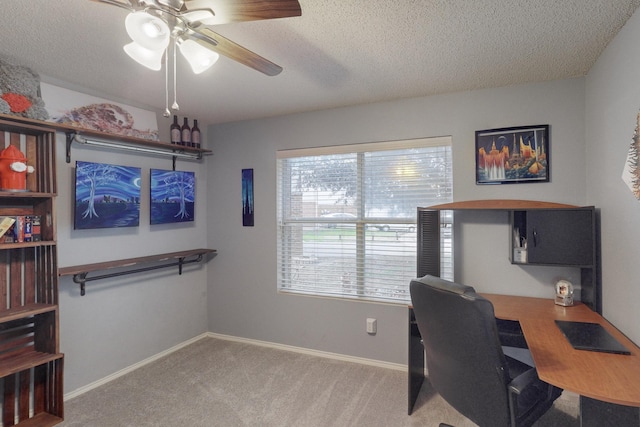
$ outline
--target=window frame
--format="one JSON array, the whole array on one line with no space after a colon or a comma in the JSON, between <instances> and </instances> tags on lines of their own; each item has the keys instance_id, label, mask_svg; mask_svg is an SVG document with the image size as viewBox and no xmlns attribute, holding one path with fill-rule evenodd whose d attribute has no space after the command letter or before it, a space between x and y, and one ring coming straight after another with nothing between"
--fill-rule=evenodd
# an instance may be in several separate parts
<instances>
[{"instance_id":1,"label":"window frame","mask_svg":"<svg viewBox=\"0 0 640 427\"><path fill-rule=\"evenodd\" d=\"M441 181L448 183L447 196L428 201L427 205L451 202L453 198L453 181L452 136L424 138L332 146L278 150L277 155L277 237L277 286L278 292L312 296L340 298L361 301L370 301L397 304L405 304L411 300L408 294L409 280L404 298L367 297L366 292L367 286L362 279L366 276L367 263L366 244L367 228L379 223L382 227L386 224L406 225L415 235L417 217L410 218L390 217L367 217L365 213L364 182L363 175L365 170L364 161L366 153L401 150L420 149L435 147L445 150L446 178ZM355 264L356 272L359 267L362 271L356 273L358 281L355 294L318 292L321 285L311 286L307 289L293 288L292 284L286 282L284 275L294 276L292 269L294 264L293 255L284 256L284 247L287 242L286 227L293 224L308 224L314 226L324 222L339 224L354 224L356 253ZM319 217L285 217L284 212L291 208L292 194L284 189L288 186L283 183L284 168L282 161L289 159L323 156L341 155L342 154L356 154L357 186L358 202L356 219L349 220L321 221ZM291 172L285 175L290 179ZM417 242L414 246L414 254L417 247Z\"/></svg>"}]
</instances>

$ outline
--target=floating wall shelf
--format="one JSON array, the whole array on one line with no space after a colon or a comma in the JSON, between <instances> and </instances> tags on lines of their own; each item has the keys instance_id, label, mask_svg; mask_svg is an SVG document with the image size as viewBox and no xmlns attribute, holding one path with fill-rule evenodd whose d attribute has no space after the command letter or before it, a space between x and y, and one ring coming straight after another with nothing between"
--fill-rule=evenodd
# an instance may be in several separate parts
<instances>
[{"instance_id":1,"label":"floating wall shelf","mask_svg":"<svg viewBox=\"0 0 640 427\"><path fill-rule=\"evenodd\" d=\"M195 249L162 254L97 263L73 266L61 268L58 271L59 276L73 276L73 281L80 285L81 295L85 295L85 285L87 282L153 270L177 266L179 274L182 274L182 267L187 264L196 263L202 261L207 254L213 253L215 257L217 251L212 249ZM126 268L126 269L91 277L87 277L89 273L106 270L116 269L117 268ZM160 264L153 264L165 261L172 261L172 262ZM138 266L142 264L152 264L154 265Z\"/></svg>"},{"instance_id":2,"label":"floating wall shelf","mask_svg":"<svg viewBox=\"0 0 640 427\"><path fill-rule=\"evenodd\" d=\"M72 143L76 143L89 146L106 148L172 157L175 171L175 162L177 158L182 158L194 160L201 160L204 154L210 154L212 150L206 150L197 148L181 146L167 143L136 138L118 136L95 131L74 129L66 131L66 162L71 163L71 151Z\"/></svg>"},{"instance_id":3,"label":"floating wall shelf","mask_svg":"<svg viewBox=\"0 0 640 427\"><path fill-rule=\"evenodd\" d=\"M53 130L66 133L66 162L71 163L71 146L73 142L82 144L114 149L141 152L152 154L173 157L174 171L176 158L185 158L199 161L205 155L213 154L211 150L199 148L180 146L164 142L148 140L141 138L119 135L63 124L25 118L18 116L0 114L0 119L7 119L14 122L13 126L23 129L35 126L40 127L45 126Z\"/></svg>"}]
</instances>

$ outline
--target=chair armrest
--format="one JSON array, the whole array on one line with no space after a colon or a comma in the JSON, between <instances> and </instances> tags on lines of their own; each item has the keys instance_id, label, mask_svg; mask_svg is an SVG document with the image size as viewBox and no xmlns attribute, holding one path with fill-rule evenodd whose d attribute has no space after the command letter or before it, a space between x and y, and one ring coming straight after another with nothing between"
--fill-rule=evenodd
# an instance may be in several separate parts
<instances>
[{"instance_id":1,"label":"chair armrest","mask_svg":"<svg viewBox=\"0 0 640 427\"><path fill-rule=\"evenodd\" d=\"M531 368L518 376L511 381L508 386L510 392L515 394L520 395L524 389L533 383L538 379L537 372L535 368Z\"/></svg>"},{"instance_id":2,"label":"chair armrest","mask_svg":"<svg viewBox=\"0 0 640 427\"><path fill-rule=\"evenodd\" d=\"M519 375L510 382L508 386L509 394L509 408L510 412L511 426L516 426L518 401L517 397L529 386L538 380L537 372L535 368L531 368Z\"/></svg>"},{"instance_id":3,"label":"chair armrest","mask_svg":"<svg viewBox=\"0 0 640 427\"><path fill-rule=\"evenodd\" d=\"M512 427L516 425L518 403L517 402L518 398L527 388L535 383L540 383L546 385L546 401L552 403L560 394L562 390L552 385L539 380L537 372L535 368L531 368L519 375L510 382L508 386L509 396L509 407Z\"/></svg>"}]
</instances>

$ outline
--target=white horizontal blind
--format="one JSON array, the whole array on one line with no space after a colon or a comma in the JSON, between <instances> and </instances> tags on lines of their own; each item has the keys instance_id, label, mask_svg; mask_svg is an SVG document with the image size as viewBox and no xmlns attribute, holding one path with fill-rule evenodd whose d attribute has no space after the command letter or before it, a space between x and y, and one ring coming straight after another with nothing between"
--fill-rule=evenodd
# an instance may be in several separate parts
<instances>
[{"instance_id":1,"label":"white horizontal blind","mask_svg":"<svg viewBox=\"0 0 640 427\"><path fill-rule=\"evenodd\" d=\"M410 280L416 276L416 212L418 206L427 206L452 201L452 180L451 137L425 139L282 151L278 152L278 287L282 291L373 300L406 302L410 300L408 287Z\"/></svg>"}]
</instances>

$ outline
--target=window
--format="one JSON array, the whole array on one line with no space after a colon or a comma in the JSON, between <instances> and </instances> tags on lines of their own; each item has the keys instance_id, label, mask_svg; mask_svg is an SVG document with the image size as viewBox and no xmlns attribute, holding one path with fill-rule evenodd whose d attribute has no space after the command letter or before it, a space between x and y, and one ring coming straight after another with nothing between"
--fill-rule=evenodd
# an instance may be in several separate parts
<instances>
[{"instance_id":1,"label":"window","mask_svg":"<svg viewBox=\"0 0 640 427\"><path fill-rule=\"evenodd\" d=\"M451 202L452 196L451 137L434 138L278 151L278 239L278 288L282 291L327 296L383 301L406 302L410 300L409 281L416 276L416 207Z\"/></svg>"}]
</instances>

